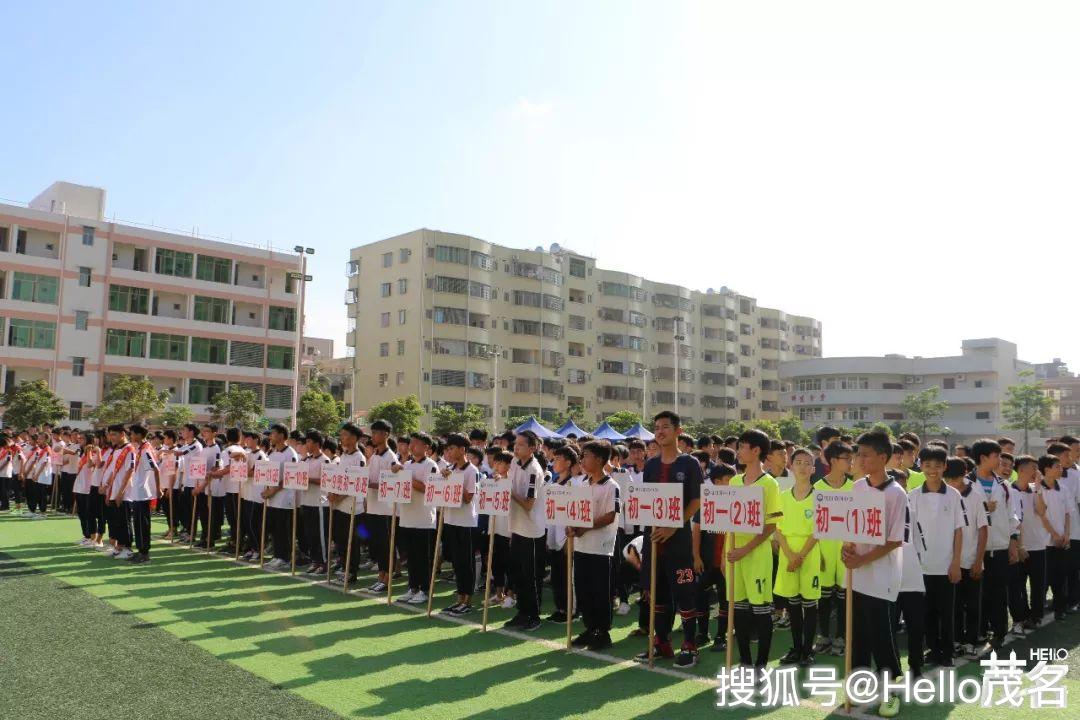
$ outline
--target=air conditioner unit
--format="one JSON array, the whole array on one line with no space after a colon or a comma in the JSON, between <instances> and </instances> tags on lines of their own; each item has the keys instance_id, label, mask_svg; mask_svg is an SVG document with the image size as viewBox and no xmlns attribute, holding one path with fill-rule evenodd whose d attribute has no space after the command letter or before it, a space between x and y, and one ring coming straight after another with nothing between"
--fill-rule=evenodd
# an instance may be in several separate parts
<instances>
[{"instance_id":1,"label":"air conditioner unit","mask_svg":"<svg viewBox=\"0 0 1080 720\"><path fill-rule=\"evenodd\" d=\"M915 380L914 376L906 376L905 379L905 384L914 384Z\"/></svg>"},{"instance_id":2,"label":"air conditioner unit","mask_svg":"<svg viewBox=\"0 0 1080 720\"><path fill-rule=\"evenodd\" d=\"M963 382L967 379L965 374L959 374L955 376L955 380L959 382Z\"/></svg>"}]
</instances>

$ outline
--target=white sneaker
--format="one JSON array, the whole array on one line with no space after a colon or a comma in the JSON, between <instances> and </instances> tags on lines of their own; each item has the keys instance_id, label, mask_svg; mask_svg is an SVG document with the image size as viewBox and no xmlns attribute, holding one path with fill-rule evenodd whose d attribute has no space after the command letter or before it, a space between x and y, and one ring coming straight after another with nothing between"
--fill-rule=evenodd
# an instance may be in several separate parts
<instances>
[{"instance_id":1,"label":"white sneaker","mask_svg":"<svg viewBox=\"0 0 1080 720\"><path fill-rule=\"evenodd\" d=\"M1025 629L1021 623L1014 623L1010 631L1010 634L1020 637L1024 637L1027 633Z\"/></svg>"},{"instance_id":2,"label":"white sneaker","mask_svg":"<svg viewBox=\"0 0 1080 720\"><path fill-rule=\"evenodd\" d=\"M406 592L396 598L396 601L404 603L408 602L418 593L409 588Z\"/></svg>"},{"instance_id":3,"label":"white sneaker","mask_svg":"<svg viewBox=\"0 0 1080 720\"><path fill-rule=\"evenodd\" d=\"M125 548L115 555L115 559L122 560L126 560L130 558L133 554L131 550Z\"/></svg>"},{"instance_id":4,"label":"white sneaker","mask_svg":"<svg viewBox=\"0 0 1080 720\"><path fill-rule=\"evenodd\" d=\"M278 558L275 558L268 563L264 566L269 570L279 570L289 566L289 563L282 559Z\"/></svg>"},{"instance_id":5,"label":"white sneaker","mask_svg":"<svg viewBox=\"0 0 1080 720\"><path fill-rule=\"evenodd\" d=\"M105 552L106 557L114 557L120 553L120 550L116 547L112 546L108 546L108 548Z\"/></svg>"},{"instance_id":6,"label":"white sneaker","mask_svg":"<svg viewBox=\"0 0 1080 720\"><path fill-rule=\"evenodd\" d=\"M78 543L76 543L75 547L84 547L88 546L92 544L90 540L86 538L82 538Z\"/></svg>"},{"instance_id":7,"label":"white sneaker","mask_svg":"<svg viewBox=\"0 0 1080 720\"><path fill-rule=\"evenodd\" d=\"M39 513L35 515L34 515L32 519L35 520L42 520L46 519L47 515L43 513Z\"/></svg>"},{"instance_id":8,"label":"white sneaker","mask_svg":"<svg viewBox=\"0 0 1080 720\"><path fill-rule=\"evenodd\" d=\"M513 608L516 604L516 598L508 596L502 601L501 607L506 609Z\"/></svg>"},{"instance_id":9,"label":"white sneaker","mask_svg":"<svg viewBox=\"0 0 1080 720\"><path fill-rule=\"evenodd\" d=\"M94 549L99 549L97 550L103 549L104 545L103 541L99 540L91 543Z\"/></svg>"},{"instance_id":10,"label":"white sneaker","mask_svg":"<svg viewBox=\"0 0 1080 720\"><path fill-rule=\"evenodd\" d=\"M630 613L631 607L628 603L624 602L620 602L618 609L616 611L616 615L624 616Z\"/></svg>"},{"instance_id":11,"label":"white sneaker","mask_svg":"<svg viewBox=\"0 0 1080 720\"><path fill-rule=\"evenodd\" d=\"M410 604L417 605L425 604L428 600L428 595L422 590L411 595L410 599L404 601Z\"/></svg>"}]
</instances>

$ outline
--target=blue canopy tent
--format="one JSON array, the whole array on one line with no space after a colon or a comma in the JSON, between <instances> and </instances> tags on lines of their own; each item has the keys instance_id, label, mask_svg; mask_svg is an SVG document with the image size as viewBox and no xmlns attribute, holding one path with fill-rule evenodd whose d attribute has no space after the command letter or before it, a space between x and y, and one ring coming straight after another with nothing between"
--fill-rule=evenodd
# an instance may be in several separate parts
<instances>
[{"instance_id":1,"label":"blue canopy tent","mask_svg":"<svg viewBox=\"0 0 1080 720\"><path fill-rule=\"evenodd\" d=\"M605 422L595 430L592 434L595 437L601 439L606 439L610 441L626 440L626 436L620 433L613 428L606 422Z\"/></svg>"},{"instance_id":2,"label":"blue canopy tent","mask_svg":"<svg viewBox=\"0 0 1080 720\"><path fill-rule=\"evenodd\" d=\"M573 420L568 420L565 424L556 430L555 433L560 436L565 438L573 435L578 438L588 435L588 432L576 425Z\"/></svg>"},{"instance_id":3,"label":"blue canopy tent","mask_svg":"<svg viewBox=\"0 0 1080 720\"><path fill-rule=\"evenodd\" d=\"M625 436L628 438L634 438L642 440L644 443L654 439L654 434L646 429L639 423L638 423L626 431Z\"/></svg>"},{"instance_id":4,"label":"blue canopy tent","mask_svg":"<svg viewBox=\"0 0 1080 720\"><path fill-rule=\"evenodd\" d=\"M559 435L541 424L531 415L527 420L513 430L515 434L527 431L531 431L541 439L559 437Z\"/></svg>"}]
</instances>

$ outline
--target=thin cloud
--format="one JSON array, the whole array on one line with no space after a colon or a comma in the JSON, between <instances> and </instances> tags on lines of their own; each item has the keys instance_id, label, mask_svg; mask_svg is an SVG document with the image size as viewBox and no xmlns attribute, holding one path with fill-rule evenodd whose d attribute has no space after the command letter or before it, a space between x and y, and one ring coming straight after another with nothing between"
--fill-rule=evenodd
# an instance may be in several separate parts
<instances>
[{"instance_id":1,"label":"thin cloud","mask_svg":"<svg viewBox=\"0 0 1080 720\"><path fill-rule=\"evenodd\" d=\"M515 118L533 119L546 117L551 115L554 109L552 102L536 102L524 97L520 97L512 109L511 114Z\"/></svg>"}]
</instances>

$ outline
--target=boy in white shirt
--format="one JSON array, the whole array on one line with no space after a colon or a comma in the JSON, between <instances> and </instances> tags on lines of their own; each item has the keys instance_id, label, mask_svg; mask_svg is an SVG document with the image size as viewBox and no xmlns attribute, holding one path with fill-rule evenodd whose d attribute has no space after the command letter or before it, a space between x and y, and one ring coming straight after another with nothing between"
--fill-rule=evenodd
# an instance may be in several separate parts
<instances>
[{"instance_id":1,"label":"boy in white shirt","mask_svg":"<svg viewBox=\"0 0 1080 720\"><path fill-rule=\"evenodd\" d=\"M377 580L368 589L370 593L378 594L386 592L391 570L389 555L389 546L390 524L393 511L392 504L378 501L378 492L380 473L398 464L398 455L389 445L392 426L389 422L380 419L371 423L371 435L373 447L368 463L370 470L368 493L366 498L363 522L367 529L370 555L375 562L378 570Z\"/></svg>"},{"instance_id":2,"label":"boy in white shirt","mask_svg":"<svg viewBox=\"0 0 1080 720\"><path fill-rule=\"evenodd\" d=\"M510 479L512 483L510 525L512 534L510 546L511 575L517 600L517 615L506 623L506 627L531 632L542 626L539 615L546 544L546 525L543 519L543 508L536 500L544 475L543 469L535 456L539 444L537 436L529 432L516 435L513 451L515 459L510 468Z\"/></svg>"},{"instance_id":3,"label":"boy in white shirt","mask_svg":"<svg viewBox=\"0 0 1080 720\"><path fill-rule=\"evenodd\" d=\"M355 578L359 568L359 547L356 546L354 511L356 516L361 516L364 511L364 498L345 495L328 494L328 503L333 509L333 536L334 548L337 556L335 577L330 581L334 583L345 582L347 572L350 584ZM360 429L352 423L345 423L339 431L340 450L339 463L344 468L358 468L367 466L367 459L358 444L362 436ZM354 533L351 543L349 534L350 523L353 524Z\"/></svg>"},{"instance_id":4,"label":"boy in white shirt","mask_svg":"<svg viewBox=\"0 0 1080 720\"><path fill-rule=\"evenodd\" d=\"M981 584L984 558L988 535L988 522L984 493L978 485L966 482L967 466L962 459L948 456L943 476L948 485L960 494L964 526L962 530L961 578L956 591L956 610L954 614L954 633L960 644L960 652L970 659L978 656L975 649L978 642L980 614Z\"/></svg>"},{"instance_id":5,"label":"boy in white shirt","mask_svg":"<svg viewBox=\"0 0 1080 720\"><path fill-rule=\"evenodd\" d=\"M304 436L304 459L308 473L308 488L300 493L301 510L306 550L310 560L310 565L305 572L314 575L325 575L329 544L327 534L329 527L329 509L326 495L321 486L323 469L332 462L331 458L325 453L323 447L325 440L321 432L311 429Z\"/></svg>"},{"instance_id":6,"label":"boy in white shirt","mask_svg":"<svg viewBox=\"0 0 1080 720\"><path fill-rule=\"evenodd\" d=\"M1062 473L1062 465L1059 458L1050 454L1040 456L1038 462L1039 470L1043 477L1043 493L1046 504L1046 515L1050 540L1047 546L1047 581L1053 592L1053 608L1056 620L1063 620L1067 613L1067 603L1071 518L1069 512L1069 503L1072 499L1058 483Z\"/></svg>"},{"instance_id":7,"label":"boy in white shirt","mask_svg":"<svg viewBox=\"0 0 1080 720\"><path fill-rule=\"evenodd\" d=\"M260 542L263 535L262 522L263 488L253 483L255 462L268 460L268 457L261 446L259 434L251 430L241 433L248 465L248 481L241 486L241 525L243 554L240 559L247 562L253 562L259 558Z\"/></svg>"},{"instance_id":8,"label":"boy in white shirt","mask_svg":"<svg viewBox=\"0 0 1080 720\"><path fill-rule=\"evenodd\" d=\"M451 615L462 616L472 611L471 597L476 586L475 571L475 536L477 531L478 517L475 496L478 479L478 471L466 454L469 447L469 441L463 434L453 433L446 438L445 458L449 464L443 471L443 475L448 478L459 472L463 478L463 489L461 505L444 509L444 520L443 535L445 544L450 550L450 556L454 571L457 596L455 603L443 610Z\"/></svg>"},{"instance_id":9,"label":"boy in white shirt","mask_svg":"<svg viewBox=\"0 0 1080 720\"><path fill-rule=\"evenodd\" d=\"M161 482L160 473L153 449L146 439L147 429L136 423L129 428L135 449L133 465L124 482L123 497L136 551L128 559L133 564L144 564L149 563L151 511L151 500L158 498L161 494Z\"/></svg>"},{"instance_id":10,"label":"boy in white shirt","mask_svg":"<svg viewBox=\"0 0 1080 720\"><path fill-rule=\"evenodd\" d=\"M291 523L292 511L296 506L296 491L283 489L284 472L282 470L278 485L265 487L262 493L267 505L267 522L273 542L273 559L265 567L270 570L282 570L291 566L292 539L291 532ZM268 455L269 460L276 463L280 469L286 463L298 462L298 455L287 443L288 431L282 424L276 424L270 427L271 450Z\"/></svg>"},{"instance_id":11,"label":"boy in white shirt","mask_svg":"<svg viewBox=\"0 0 1080 720\"><path fill-rule=\"evenodd\" d=\"M403 467L411 473L411 502L398 505L399 538L407 559L408 590L397 598L398 602L418 605L426 603L428 598L426 591L430 580L434 549L434 540L436 517L436 508L424 504L424 496L427 482L438 476L438 464L429 456L434 442L428 433L416 432L409 439L409 459ZM402 466L394 465L395 470L399 471Z\"/></svg>"},{"instance_id":12,"label":"boy in white shirt","mask_svg":"<svg viewBox=\"0 0 1080 720\"><path fill-rule=\"evenodd\" d=\"M1046 588L1046 547L1050 541L1049 522L1046 516L1046 503L1042 486L1038 478L1038 461L1030 455L1022 455L1014 459L1013 470L1017 479L1012 483L1013 492L1020 498L1021 508L1019 562L1014 568L1009 587L1009 607L1014 623L1012 634L1022 636L1039 627L1044 616ZM1027 589L1029 583L1031 591L1029 596Z\"/></svg>"},{"instance_id":13,"label":"boy in white shirt","mask_svg":"<svg viewBox=\"0 0 1080 720\"><path fill-rule=\"evenodd\" d=\"M565 527L558 525L547 525L546 530L546 546L550 571L550 584L554 599L555 611L546 619L555 623L565 623L567 618L566 569L565 553L564 549L566 538ZM571 484L575 480L574 468L580 461L576 450L568 445L564 445L555 449L552 455L552 482L561 485Z\"/></svg>"}]
</instances>

